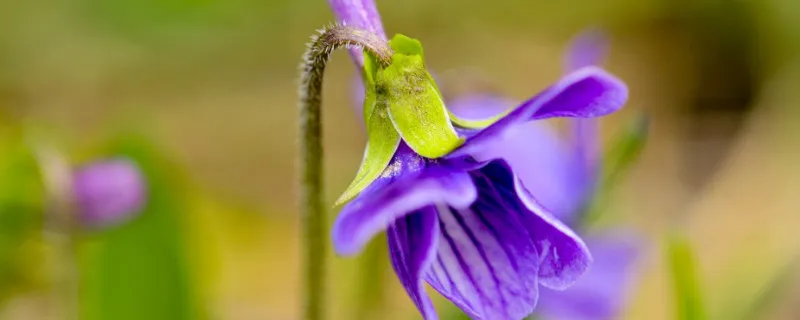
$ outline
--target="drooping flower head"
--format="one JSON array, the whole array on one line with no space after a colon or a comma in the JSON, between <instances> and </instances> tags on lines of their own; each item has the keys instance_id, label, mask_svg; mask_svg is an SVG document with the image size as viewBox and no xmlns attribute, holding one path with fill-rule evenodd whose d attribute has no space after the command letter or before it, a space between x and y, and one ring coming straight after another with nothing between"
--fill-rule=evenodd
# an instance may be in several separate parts
<instances>
[{"instance_id":1,"label":"drooping flower head","mask_svg":"<svg viewBox=\"0 0 800 320\"><path fill-rule=\"evenodd\" d=\"M555 117L587 118L605 115L619 109L627 99L627 89L621 81L599 68L587 67L572 72L540 93L497 117L476 121L459 118L448 110L434 81L425 68L422 49L418 41L397 35L389 43L395 53L389 66L381 69L368 54L361 60L355 55L356 64L363 60L363 79L365 84L364 115L368 137L364 160L355 180L339 201L346 202L333 228L334 247L339 254L357 254L375 234L386 230L394 269L410 297L425 319L436 319L437 315L423 287L426 282L475 319L521 319L533 311L538 298L539 286L562 290L566 288L585 272L592 259L583 241L538 201L517 174L518 166L502 157L479 159L478 155L507 138L527 122ZM373 2L367 1L331 1L335 13L344 22L371 30L381 30ZM542 146L522 144L512 147L537 149Z\"/></svg>"},{"instance_id":2,"label":"drooping flower head","mask_svg":"<svg viewBox=\"0 0 800 320\"><path fill-rule=\"evenodd\" d=\"M84 226L92 228L113 226L130 219L141 211L146 199L146 189L142 174L137 165L128 159L118 158L93 162L78 169L73 173L73 190L77 207L78 221Z\"/></svg>"},{"instance_id":3,"label":"drooping flower head","mask_svg":"<svg viewBox=\"0 0 800 320\"><path fill-rule=\"evenodd\" d=\"M510 162L523 183L542 204L571 227L581 229L584 214L600 184L599 166L602 161L597 118L587 119L573 119L567 123L572 131L568 139L560 138L547 123L537 122L522 127L501 142L497 143L474 156L479 159L503 158ZM594 258L593 266L573 286L562 291L545 289L541 293L541 298L537 312L537 318L550 320L569 319L602 320L615 319L624 303L625 293L631 278L632 265L639 250L638 238L629 231L620 228L589 236L586 242ZM594 29L582 33L574 39L566 57L567 72L593 65L599 65L604 58L608 43L604 34L598 30ZM453 100L449 105L455 114L470 118L485 118L499 113L514 105L507 99L486 93L472 93ZM516 147L525 144L539 146L536 148L522 148Z\"/></svg>"}]
</instances>

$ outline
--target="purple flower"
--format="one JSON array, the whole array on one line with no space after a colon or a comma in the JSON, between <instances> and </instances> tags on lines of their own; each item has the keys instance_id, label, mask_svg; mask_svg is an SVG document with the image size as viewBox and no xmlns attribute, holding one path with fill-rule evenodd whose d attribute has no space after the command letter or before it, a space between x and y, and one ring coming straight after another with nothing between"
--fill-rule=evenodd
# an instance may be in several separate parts
<instances>
[{"instance_id":1,"label":"purple flower","mask_svg":"<svg viewBox=\"0 0 800 320\"><path fill-rule=\"evenodd\" d=\"M512 161L503 157L482 157L499 143L518 150L527 149L544 154L551 151L528 140L508 146L526 122L554 117L571 117L586 118L606 115L619 109L627 99L627 89L622 82L599 68L587 67L572 72L536 96L515 107L504 117L484 129L457 128L466 140L462 146L440 159L422 158L401 141L391 162L380 177L343 208L333 227L333 241L336 252L346 255L359 253L372 237L386 229L393 266L408 294L425 319L436 319L437 315L424 289L425 281L472 317L479 319L521 319L532 312L538 299L539 285L558 290L564 290L586 271L592 259L583 241L560 221L533 196L520 176L531 164ZM383 30L372 1L344 2L330 1L339 20L377 30ZM360 63L356 54L353 61Z\"/></svg>"},{"instance_id":2,"label":"purple flower","mask_svg":"<svg viewBox=\"0 0 800 320\"><path fill-rule=\"evenodd\" d=\"M572 139L567 143L558 137L546 123L536 122L518 129L503 142L494 144L473 156L478 160L501 158L509 162L527 189L547 208L557 217L572 227L579 227L580 213L594 195L597 186L600 146L596 119L574 119L569 122L572 128ZM614 318L622 307L632 265L638 251L637 238L618 230L587 238L587 244L594 258L593 266L572 286L563 291L542 290L538 314L545 319L589 319L594 320ZM604 35L595 30L581 34L574 41L567 60L568 71L599 64L605 55L606 43ZM458 115L469 118L485 118L499 113L513 105L508 99L482 94L475 94L455 99L447 105ZM520 148L521 144L535 146L535 148Z\"/></svg>"},{"instance_id":3,"label":"purple flower","mask_svg":"<svg viewBox=\"0 0 800 320\"><path fill-rule=\"evenodd\" d=\"M543 122L534 122L518 128L504 140L490 145L473 155L476 160L483 161L500 158L508 162L526 189L538 200L542 207L549 209L553 215L573 227L577 227L581 211L594 193L596 173L581 167L585 164L580 156L583 151L596 149L579 144L567 144L559 138L548 124ZM586 242L595 261L585 274L566 290L542 290L538 314L546 319L612 319L622 306L630 269L637 252L634 237L609 232L588 238ZM480 118L493 115L507 109L509 101L503 98L486 95L472 95L455 99L449 104L455 113L467 118L473 117ZM590 139L585 139L580 143L594 143ZM596 154L593 158L600 159Z\"/></svg>"},{"instance_id":4,"label":"purple flower","mask_svg":"<svg viewBox=\"0 0 800 320\"><path fill-rule=\"evenodd\" d=\"M559 116L590 116L606 114L620 107L626 98L626 88L617 80L599 69L587 68L569 75L539 95L522 104L505 117L484 130L461 130L468 138L464 145L445 158L433 160L420 157L402 143L389 166L381 177L343 208L333 228L334 247L341 254L356 254L376 234L387 229L393 266L407 291L426 319L435 319L436 315L423 289L423 279L471 316L480 319L520 319L533 311L538 295L538 284L555 289L564 289L576 280L588 267L591 257L582 240L533 198L515 173L516 167L500 157L478 162L472 157L513 133L521 124L530 120Z\"/></svg>"},{"instance_id":5,"label":"purple flower","mask_svg":"<svg viewBox=\"0 0 800 320\"><path fill-rule=\"evenodd\" d=\"M145 201L146 189L142 174L136 164L127 159L121 158L94 162L76 170L73 176L73 189L78 210L79 220L82 225L89 227L105 227L118 224L131 218L140 212Z\"/></svg>"}]
</instances>

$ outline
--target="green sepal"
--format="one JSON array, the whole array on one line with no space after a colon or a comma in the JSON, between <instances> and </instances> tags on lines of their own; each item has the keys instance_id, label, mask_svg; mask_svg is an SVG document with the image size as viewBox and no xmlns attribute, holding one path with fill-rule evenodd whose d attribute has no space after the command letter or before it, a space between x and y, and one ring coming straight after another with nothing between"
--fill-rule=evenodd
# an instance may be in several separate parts
<instances>
[{"instance_id":1,"label":"green sepal","mask_svg":"<svg viewBox=\"0 0 800 320\"><path fill-rule=\"evenodd\" d=\"M421 43L419 40L400 34L396 34L389 42L390 47L391 47L395 54L414 55L424 57L423 50Z\"/></svg>"},{"instance_id":2,"label":"green sepal","mask_svg":"<svg viewBox=\"0 0 800 320\"><path fill-rule=\"evenodd\" d=\"M340 197L336 200L335 205L343 204L356 196L378 178L384 170L389 164L400 142L400 136L394 128L385 108L373 108L372 114L367 122L368 142L361 165L357 173L355 178Z\"/></svg>"},{"instance_id":3,"label":"green sepal","mask_svg":"<svg viewBox=\"0 0 800 320\"><path fill-rule=\"evenodd\" d=\"M489 126L500 119L504 117L514 109L510 108L497 115L484 119L477 120L463 119L460 118L448 109L448 114L452 123L458 127L470 129L483 129ZM428 74L429 80L433 85L440 97L444 97L429 72Z\"/></svg>"},{"instance_id":4,"label":"green sepal","mask_svg":"<svg viewBox=\"0 0 800 320\"><path fill-rule=\"evenodd\" d=\"M462 144L465 140L458 135L454 128L442 97L436 87L435 83L425 67L422 54L422 48L419 41L398 34L389 43L395 52L390 66L377 72L376 77L377 105L388 105L389 115L394 126L404 141L418 154L427 158L438 158L447 154Z\"/></svg>"},{"instance_id":5,"label":"green sepal","mask_svg":"<svg viewBox=\"0 0 800 320\"><path fill-rule=\"evenodd\" d=\"M375 77L378 70L378 63L373 55L366 53L364 61L364 67L362 74L365 90L365 96L363 109L368 139L367 145L361 165L355 178L334 204L339 205L352 199L378 178L390 162L400 142L400 135L395 129L389 116L386 105L376 106Z\"/></svg>"},{"instance_id":6,"label":"green sepal","mask_svg":"<svg viewBox=\"0 0 800 320\"><path fill-rule=\"evenodd\" d=\"M477 120L463 119L458 117L454 114L448 110L451 122L456 126L463 128L472 129L482 129L487 127L506 116L512 109L509 109L497 115L484 119Z\"/></svg>"},{"instance_id":7,"label":"green sepal","mask_svg":"<svg viewBox=\"0 0 800 320\"><path fill-rule=\"evenodd\" d=\"M378 71L379 65L375 56L366 51L364 53L364 63L362 71L362 79L365 91L364 90L365 95L363 107L363 117L364 121L368 121L376 102L375 83L375 78Z\"/></svg>"}]
</instances>

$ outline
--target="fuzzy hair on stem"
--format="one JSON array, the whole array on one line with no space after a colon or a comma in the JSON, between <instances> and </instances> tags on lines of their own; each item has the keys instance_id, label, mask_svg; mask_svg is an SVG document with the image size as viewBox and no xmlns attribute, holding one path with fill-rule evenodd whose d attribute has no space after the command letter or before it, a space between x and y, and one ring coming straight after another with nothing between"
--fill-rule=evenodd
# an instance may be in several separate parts
<instances>
[{"instance_id":1,"label":"fuzzy hair on stem","mask_svg":"<svg viewBox=\"0 0 800 320\"><path fill-rule=\"evenodd\" d=\"M342 48L359 48L375 57L382 67L389 66L393 52L386 41L371 32L348 26L335 24L319 30L311 39L303 56L303 62L301 66L299 115L300 121L300 193L301 236L304 240L303 249L303 275L302 319L311 320L322 320L325 316L324 307L326 260L327 251L325 225L325 210L323 202L323 164L321 106L322 80L327 61L334 50Z\"/></svg>"}]
</instances>

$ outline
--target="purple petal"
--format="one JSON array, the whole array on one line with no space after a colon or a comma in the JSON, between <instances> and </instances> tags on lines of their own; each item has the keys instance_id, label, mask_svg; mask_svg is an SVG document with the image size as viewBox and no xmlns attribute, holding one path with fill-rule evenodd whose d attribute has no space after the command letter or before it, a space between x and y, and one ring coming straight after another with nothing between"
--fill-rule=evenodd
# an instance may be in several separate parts
<instances>
[{"instance_id":1,"label":"purple petal","mask_svg":"<svg viewBox=\"0 0 800 320\"><path fill-rule=\"evenodd\" d=\"M387 236L391 257L392 264L397 275L409 296L418 308L426 320L433 320L438 318L435 310L428 296L425 292L422 277L429 269L436 256L436 251L438 247L439 223L435 207L429 206L418 211L397 219L387 230Z\"/></svg>"},{"instance_id":2,"label":"purple petal","mask_svg":"<svg viewBox=\"0 0 800 320\"><path fill-rule=\"evenodd\" d=\"M579 183L586 199L592 196L598 174L601 152L599 138L599 124L597 119L575 119L569 122L573 132L575 160L578 165L574 169L579 172L575 175L581 180ZM607 34L599 29L588 29L575 36L566 55L567 59L566 66L567 73L584 67L600 65L606 57L608 51L609 43Z\"/></svg>"},{"instance_id":3,"label":"purple petal","mask_svg":"<svg viewBox=\"0 0 800 320\"><path fill-rule=\"evenodd\" d=\"M469 206L476 198L476 191L468 175L462 170L437 165L425 166L425 160L415 154L402 143L393 161L387 168L382 177L375 181L356 198L344 206L333 227L333 240L335 249L339 254L348 255L358 253L374 235L384 230L397 219L414 211L433 204L445 204L459 208Z\"/></svg>"},{"instance_id":4,"label":"purple petal","mask_svg":"<svg viewBox=\"0 0 800 320\"><path fill-rule=\"evenodd\" d=\"M568 227L556 218L535 199L527 191L520 180L516 177L507 163L502 160L494 160L481 169L480 173L491 179L495 190L503 190L506 195L515 194L515 197L505 196L508 205L518 209L512 212L519 213L526 228L536 244L540 262L539 269L539 283L546 287L554 289L563 289L570 285L584 273L592 261L592 257L583 241ZM483 200L480 192L478 202ZM476 185L481 190L481 185Z\"/></svg>"},{"instance_id":5,"label":"purple petal","mask_svg":"<svg viewBox=\"0 0 800 320\"><path fill-rule=\"evenodd\" d=\"M539 313L545 319L603 320L616 318L624 305L626 292L629 288L632 280L634 263L641 245L637 243L638 238L615 232L603 236L588 238L587 242L593 254L595 261L589 271L572 286L563 291L542 290L539 309Z\"/></svg>"},{"instance_id":6,"label":"purple petal","mask_svg":"<svg viewBox=\"0 0 800 320\"><path fill-rule=\"evenodd\" d=\"M576 117L585 118L605 115L620 109L627 99L627 88L620 80L603 70L595 67L587 67L574 72L567 75L557 83L536 96L523 103L504 117L485 129L471 133L463 146L451 153L448 157L455 157L467 155L473 153L498 139L504 138L512 128L517 128L517 124L536 119L542 119L554 117Z\"/></svg>"},{"instance_id":7,"label":"purple petal","mask_svg":"<svg viewBox=\"0 0 800 320\"><path fill-rule=\"evenodd\" d=\"M78 169L73 175L73 184L75 199L81 221L83 225L91 227L105 227L127 221L140 212L145 200L145 183L141 173L136 164L126 159L115 159L95 162Z\"/></svg>"},{"instance_id":8,"label":"purple petal","mask_svg":"<svg viewBox=\"0 0 800 320\"><path fill-rule=\"evenodd\" d=\"M434 288L474 318L481 319L521 319L532 312L538 297L538 256L535 245L526 229L519 224L519 219L512 214L476 208L465 209L442 208L439 212L441 233L436 260L426 278Z\"/></svg>"},{"instance_id":9,"label":"purple petal","mask_svg":"<svg viewBox=\"0 0 800 320\"><path fill-rule=\"evenodd\" d=\"M584 67L601 65L607 55L609 44L608 35L600 29L589 29L582 32L573 38L570 46L566 55L566 71L570 72Z\"/></svg>"},{"instance_id":10,"label":"purple petal","mask_svg":"<svg viewBox=\"0 0 800 320\"><path fill-rule=\"evenodd\" d=\"M470 94L454 98L446 103L449 110L461 118L471 120L477 120L491 118L501 113L514 107L516 103L509 99L492 94L478 93Z\"/></svg>"},{"instance_id":11,"label":"purple petal","mask_svg":"<svg viewBox=\"0 0 800 320\"><path fill-rule=\"evenodd\" d=\"M328 0L337 21L343 24L360 28L373 33L384 39L387 39L383 29L382 22L374 1L368 0ZM361 50L357 48L349 49L351 57L360 70L363 65L363 55Z\"/></svg>"},{"instance_id":12,"label":"purple petal","mask_svg":"<svg viewBox=\"0 0 800 320\"><path fill-rule=\"evenodd\" d=\"M599 131L599 121L595 118L587 119L572 119L570 123L573 135L573 167L574 191L580 193L583 200L582 203L590 200L594 193L599 178L602 153L601 149Z\"/></svg>"},{"instance_id":13,"label":"purple petal","mask_svg":"<svg viewBox=\"0 0 800 320\"><path fill-rule=\"evenodd\" d=\"M538 297L538 286L543 276L550 282L571 282L576 272L582 272L591 258L580 240L563 225L549 221L552 217L543 218L542 213L531 210L518 196L514 176L503 160L495 160L469 174L478 190L478 199L467 208L438 207L441 233L436 260L425 277L429 284L475 319L521 319L533 311Z\"/></svg>"},{"instance_id":14,"label":"purple petal","mask_svg":"<svg viewBox=\"0 0 800 320\"><path fill-rule=\"evenodd\" d=\"M586 184L588 180L582 178L583 172L576 161L550 125L540 120L531 123L520 125L518 129L508 133L505 139L489 144L471 155L477 160L482 162L497 159L505 159L529 191L547 208L562 221L570 221L572 217L586 201L585 192L580 191L588 189ZM470 95L453 100L448 106L452 112L465 119L481 119L491 117L515 105L510 100L490 95Z\"/></svg>"}]
</instances>

